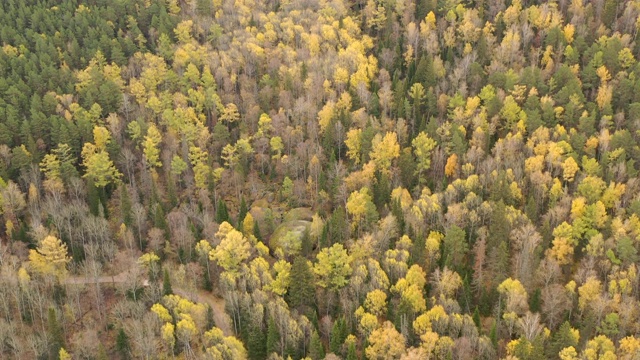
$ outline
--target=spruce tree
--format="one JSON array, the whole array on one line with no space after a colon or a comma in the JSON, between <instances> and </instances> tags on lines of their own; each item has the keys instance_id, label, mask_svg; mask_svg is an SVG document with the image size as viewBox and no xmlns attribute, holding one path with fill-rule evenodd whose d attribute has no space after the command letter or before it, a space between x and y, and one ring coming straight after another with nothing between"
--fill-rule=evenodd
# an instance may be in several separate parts
<instances>
[{"instance_id":1,"label":"spruce tree","mask_svg":"<svg viewBox=\"0 0 640 360\"><path fill-rule=\"evenodd\" d=\"M268 340L263 328L259 324L255 324L252 321L246 328L246 333L245 340L249 359L254 360L261 360L267 358L267 344Z\"/></svg>"},{"instance_id":2,"label":"spruce tree","mask_svg":"<svg viewBox=\"0 0 640 360\"><path fill-rule=\"evenodd\" d=\"M567 347L572 346L576 347L577 343L571 331L571 326L569 322L565 321L558 329L553 335L551 339L547 354L551 358L555 358L559 352L563 349Z\"/></svg>"},{"instance_id":3,"label":"spruce tree","mask_svg":"<svg viewBox=\"0 0 640 360\"><path fill-rule=\"evenodd\" d=\"M297 256L294 261L291 270L291 278L289 292L289 302L292 308L295 308L303 306L311 306L314 302L315 298L314 275L306 259L301 256Z\"/></svg>"},{"instance_id":4,"label":"spruce tree","mask_svg":"<svg viewBox=\"0 0 640 360\"><path fill-rule=\"evenodd\" d=\"M323 345L317 332L314 330L312 334L310 339L309 352L309 357L313 360L319 360L324 359L325 353Z\"/></svg>"},{"instance_id":5,"label":"spruce tree","mask_svg":"<svg viewBox=\"0 0 640 360\"><path fill-rule=\"evenodd\" d=\"M540 312L541 304L541 293L540 289L535 289L533 292L532 296L530 297L529 302L530 311L535 312Z\"/></svg>"},{"instance_id":6,"label":"spruce tree","mask_svg":"<svg viewBox=\"0 0 640 360\"><path fill-rule=\"evenodd\" d=\"M130 346L128 337L125 332L123 328L120 328L116 339L116 348L119 354L121 359L129 359L130 357Z\"/></svg>"},{"instance_id":7,"label":"spruce tree","mask_svg":"<svg viewBox=\"0 0 640 360\"><path fill-rule=\"evenodd\" d=\"M163 276L163 295L169 295L173 294L169 273L167 269L164 269Z\"/></svg>"},{"instance_id":8,"label":"spruce tree","mask_svg":"<svg viewBox=\"0 0 640 360\"><path fill-rule=\"evenodd\" d=\"M238 229L242 229L242 222L243 222L248 211L244 196L241 198L241 202L237 219Z\"/></svg>"},{"instance_id":9,"label":"spruce tree","mask_svg":"<svg viewBox=\"0 0 640 360\"><path fill-rule=\"evenodd\" d=\"M331 352L335 354L339 354L343 343L348 335L346 323L344 317L339 317L341 318L337 319L333 326L330 337L330 348Z\"/></svg>"},{"instance_id":10,"label":"spruce tree","mask_svg":"<svg viewBox=\"0 0 640 360\"><path fill-rule=\"evenodd\" d=\"M49 360L58 360L59 350L65 346L64 335L63 330L60 324L59 324L56 312L54 308L50 307L48 311L47 326L47 330L51 341L49 349Z\"/></svg>"},{"instance_id":11,"label":"spruce tree","mask_svg":"<svg viewBox=\"0 0 640 360\"><path fill-rule=\"evenodd\" d=\"M473 316L474 317L472 317L475 324L478 329L481 329L481 322L480 313L478 308L477 305L474 311Z\"/></svg>"},{"instance_id":12,"label":"spruce tree","mask_svg":"<svg viewBox=\"0 0 640 360\"><path fill-rule=\"evenodd\" d=\"M216 211L215 219L218 224L220 224L225 221L229 222L229 217L227 209L225 202L221 199L219 199Z\"/></svg>"},{"instance_id":13,"label":"spruce tree","mask_svg":"<svg viewBox=\"0 0 640 360\"><path fill-rule=\"evenodd\" d=\"M253 234L256 238L259 241L263 241L262 236L258 222L259 221L254 221Z\"/></svg>"},{"instance_id":14,"label":"spruce tree","mask_svg":"<svg viewBox=\"0 0 640 360\"><path fill-rule=\"evenodd\" d=\"M87 195L90 213L94 216L99 216L100 200L99 191L92 180L88 178L87 183Z\"/></svg>"},{"instance_id":15,"label":"spruce tree","mask_svg":"<svg viewBox=\"0 0 640 360\"><path fill-rule=\"evenodd\" d=\"M497 348L498 343L497 330L497 324L495 320L491 328L489 336L490 339L492 344L493 344L494 348Z\"/></svg>"},{"instance_id":16,"label":"spruce tree","mask_svg":"<svg viewBox=\"0 0 640 360\"><path fill-rule=\"evenodd\" d=\"M266 348L267 356L279 350L279 345L280 335L273 319L271 317L268 322L266 342Z\"/></svg>"},{"instance_id":17,"label":"spruce tree","mask_svg":"<svg viewBox=\"0 0 640 360\"><path fill-rule=\"evenodd\" d=\"M347 351L346 360L358 360L355 342L350 342Z\"/></svg>"},{"instance_id":18,"label":"spruce tree","mask_svg":"<svg viewBox=\"0 0 640 360\"><path fill-rule=\"evenodd\" d=\"M310 255L313 250L313 246L308 228L307 227L303 233L303 235L301 241L301 254L304 256Z\"/></svg>"}]
</instances>

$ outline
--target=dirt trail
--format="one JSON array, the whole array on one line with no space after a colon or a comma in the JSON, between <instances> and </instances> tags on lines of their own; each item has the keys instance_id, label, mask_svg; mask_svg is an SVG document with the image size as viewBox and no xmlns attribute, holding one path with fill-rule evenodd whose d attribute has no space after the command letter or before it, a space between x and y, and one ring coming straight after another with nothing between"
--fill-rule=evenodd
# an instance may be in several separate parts
<instances>
[{"instance_id":1,"label":"dirt trail","mask_svg":"<svg viewBox=\"0 0 640 360\"><path fill-rule=\"evenodd\" d=\"M222 330L225 336L234 336L233 332L231 328L231 321L229 317L225 312L225 303L224 299L219 298L208 292L201 290L195 292L178 287L174 285L172 287L175 294L182 296L196 302L208 304L212 309L214 319L216 326ZM109 283L113 284L118 283L124 283L133 271L133 269L129 269L116 275L110 276L101 276L96 279L90 277L70 276L65 281L66 284L75 284L80 285L82 284ZM145 279L144 281L145 285L149 282Z\"/></svg>"},{"instance_id":2,"label":"dirt trail","mask_svg":"<svg viewBox=\"0 0 640 360\"><path fill-rule=\"evenodd\" d=\"M121 283L125 282L133 270L129 269L120 273L116 275L110 276L101 276L97 278L97 281L90 277L72 276L67 278L65 281L66 284L93 284L97 282L100 283Z\"/></svg>"}]
</instances>

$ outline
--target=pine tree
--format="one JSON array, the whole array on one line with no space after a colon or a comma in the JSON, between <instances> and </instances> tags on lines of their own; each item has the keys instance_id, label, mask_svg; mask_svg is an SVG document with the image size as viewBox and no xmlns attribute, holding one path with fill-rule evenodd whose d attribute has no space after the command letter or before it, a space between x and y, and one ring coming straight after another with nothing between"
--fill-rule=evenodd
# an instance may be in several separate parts
<instances>
[{"instance_id":1,"label":"pine tree","mask_svg":"<svg viewBox=\"0 0 640 360\"><path fill-rule=\"evenodd\" d=\"M242 222L243 222L248 211L244 196L241 198L241 202L238 215L237 221L238 225L238 229L242 229Z\"/></svg>"},{"instance_id":2,"label":"pine tree","mask_svg":"<svg viewBox=\"0 0 640 360\"><path fill-rule=\"evenodd\" d=\"M339 354L342 346L347 336L348 336L346 324L344 317L340 317L333 325L330 337L330 348L331 352L335 354Z\"/></svg>"},{"instance_id":3,"label":"pine tree","mask_svg":"<svg viewBox=\"0 0 640 360\"><path fill-rule=\"evenodd\" d=\"M325 353L323 345L317 332L317 331L314 330L311 336L310 343L309 353L309 357L313 360L319 360L324 359L325 355Z\"/></svg>"},{"instance_id":4,"label":"pine tree","mask_svg":"<svg viewBox=\"0 0 640 360\"><path fill-rule=\"evenodd\" d=\"M533 291L533 293L529 299L529 303L530 311L535 312L540 312L541 302L541 292L539 288L538 288Z\"/></svg>"},{"instance_id":5,"label":"pine tree","mask_svg":"<svg viewBox=\"0 0 640 360\"><path fill-rule=\"evenodd\" d=\"M355 342L350 342L347 351L346 360L358 360Z\"/></svg>"},{"instance_id":6,"label":"pine tree","mask_svg":"<svg viewBox=\"0 0 640 360\"><path fill-rule=\"evenodd\" d=\"M563 349L567 347L572 346L576 347L578 344L577 340L575 336L572 332L572 328L569 322L565 321L558 329L553 335L548 349L547 355L551 358L555 358L559 352Z\"/></svg>"},{"instance_id":7,"label":"pine tree","mask_svg":"<svg viewBox=\"0 0 640 360\"><path fill-rule=\"evenodd\" d=\"M301 243L301 254L304 256L310 255L313 250L313 246L308 228L306 228L302 236Z\"/></svg>"},{"instance_id":8,"label":"pine tree","mask_svg":"<svg viewBox=\"0 0 640 360\"><path fill-rule=\"evenodd\" d=\"M169 273L167 269L164 269L163 276L163 295L169 295L173 294Z\"/></svg>"},{"instance_id":9,"label":"pine tree","mask_svg":"<svg viewBox=\"0 0 640 360\"><path fill-rule=\"evenodd\" d=\"M100 205L100 201L98 188L94 184L94 183L91 179L87 179L87 196L89 207L90 213L94 216L98 216L99 212Z\"/></svg>"},{"instance_id":10,"label":"pine tree","mask_svg":"<svg viewBox=\"0 0 640 360\"><path fill-rule=\"evenodd\" d=\"M246 333L245 340L249 359L256 360L261 360L267 358L267 338L262 327L251 322L248 326L245 327Z\"/></svg>"},{"instance_id":11,"label":"pine tree","mask_svg":"<svg viewBox=\"0 0 640 360\"><path fill-rule=\"evenodd\" d=\"M502 241L508 241L510 232L509 225L508 221L506 217L506 209L505 205L503 201L498 201L496 205L491 217L491 222L488 230L491 235L490 239L493 239L487 245L489 246L490 244L494 246L498 244Z\"/></svg>"},{"instance_id":12,"label":"pine tree","mask_svg":"<svg viewBox=\"0 0 640 360\"><path fill-rule=\"evenodd\" d=\"M229 217L227 209L225 202L221 199L218 202L215 219L218 224L220 224L225 221L229 222Z\"/></svg>"},{"instance_id":13,"label":"pine tree","mask_svg":"<svg viewBox=\"0 0 640 360\"><path fill-rule=\"evenodd\" d=\"M481 329L481 322L480 313L478 308L476 305L476 307L473 314L473 320L475 324L478 329Z\"/></svg>"},{"instance_id":14,"label":"pine tree","mask_svg":"<svg viewBox=\"0 0 640 360\"><path fill-rule=\"evenodd\" d=\"M59 355L60 349L65 346L64 335L63 330L60 324L59 324L56 312L54 308L49 308L48 312L47 325L47 331L48 331L50 340L49 357L50 360L57 360Z\"/></svg>"},{"instance_id":15,"label":"pine tree","mask_svg":"<svg viewBox=\"0 0 640 360\"><path fill-rule=\"evenodd\" d=\"M268 322L266 342L266 348L267 356L279 350L279 345L280 335L273 319L271 317Z\"/></svg>"},{"instance_id":16,"label":"pine tree","mask_svg":"<svg viewBox=\"0 0 640 360\"><path fill-rule=\"evenodd\" d=\"M254 221L253 234L256 238L257 240L261 241L263 240L258 221Z\"/></svg>"},{"instance_id":17,"label":"pine tree","mask_svg":"<svg viewBox=\"0 0 640 360\"><path fill-rule=\"evenodd\" d=\"M123 328L120 328L116 339L116 348L118 352L120 355L121 359L129 359L130 357L130 346L128 337L125 332Z\"/></svg>"},{"instance_id":18,"label":"pine tree","mask_svg":"<svg viewBox=\"0 0 640 360\"><path fill-rule=\"evenodd\" d=\"M292 308L304 306L311 306L315 301L315 297L314 276L312 270L307 261L303 256L297 256L294 261L291 270L291 278L289 292L289 301Z\"/></svg>"},{"instance_id":19,"label":"pine tree","mask_svg":"<svg viewBox=\"0 0 640 360\"><path fill-rule=\"evenodd\" d=\"M494 321L490 331L489 337L494 347L497 347L498 343L497 332L497 323Z\"/></svg>"}]
</instances>

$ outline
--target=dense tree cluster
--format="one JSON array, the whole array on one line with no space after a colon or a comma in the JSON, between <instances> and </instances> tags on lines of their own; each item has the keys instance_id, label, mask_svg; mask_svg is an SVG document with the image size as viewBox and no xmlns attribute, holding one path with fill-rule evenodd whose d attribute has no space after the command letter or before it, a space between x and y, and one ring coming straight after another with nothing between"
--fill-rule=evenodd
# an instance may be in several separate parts
<instances>
[{"instance_id":1,"label":"dense tree cluster","mask_svg":"<svg viewBox=\"0 0 640 360\"><path fill-rule=\"evenodd\" d=\"M253 1L249 0L3 0L0 9L0 358L32 359L191 358L232 359L640 359L640 180L640 42L640 1L605 0L356 0Z\"/></svg>"}]
</instances>

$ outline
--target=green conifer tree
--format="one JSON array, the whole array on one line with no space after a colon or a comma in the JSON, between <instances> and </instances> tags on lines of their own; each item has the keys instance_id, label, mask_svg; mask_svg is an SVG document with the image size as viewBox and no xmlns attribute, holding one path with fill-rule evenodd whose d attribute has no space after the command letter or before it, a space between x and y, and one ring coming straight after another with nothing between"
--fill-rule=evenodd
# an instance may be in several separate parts
<instances>
[{"instance_id":1,"label":"green conifer tree","mask_svg":"<svg viewBox=\"0 0 640 360\"><path fill-rule=\"evenodd\" d=\"M116 342L116 348L119 354L121 359L125 360L130 358L130 348L129 339L123 328L120 328L117 335Z\"/></svg>"},{"instance_id":2,"label":"green conifer tree","mask_svg":"<svg viewBox=\"0 0 640 360\"><path fill-rule=\"evenodd\" d=\"M271 317L268 322L267 330L266 345L266 350L267 356L275 352L278 352L279 348L280 335L278 330L273 319Z\"/></svg>"},{"instance_id":3,"label":"green conifer tree","mask_svg":"<svg viewBox=\"0 0 640 360\"><path fill-rule=\"evenodd\" d=\"M309 357L313 360L319 360L324 359L325 353L323 345L317 331L314 330L311 336L309 348Z\"/></svg>"},{"instance_id":4,"label":"green conifer tree","mask_svg":"<svg viewBox=\"0 0 640 360\"><path fill-rule=\"evenodd\" d=\"M348 334L346 323L344 317L339 317L335 322L332 329L330 337L330 348L331 352L335 354L339 354L342 346Z\"/></svg>"},{"instance_id":5,"label":"green conifer tree","mask_svg":"<svg viewBox=\"0 0 640 360\"><path fill-rule=\"evenodd\" d=\"M47 329L50 341L49 348L49 360L58 360L59 350L65 346L64 334L62 326L59 323L56 312L54 308L50 307L48 311L47 324Z\"/></svg>"},{"instance_id":6,"label":"green conifer tree","mask_svg":"<svg viewBox=\"0 0 640 360\"><path fill-rule=\"evenodd\" d=\"M173 294L169 273L167 269L164 269L163 274L163 295L169 295Z\"/></svg>"}]
</instances>

